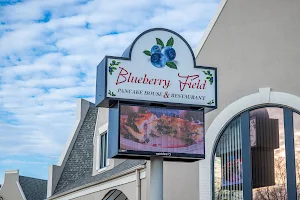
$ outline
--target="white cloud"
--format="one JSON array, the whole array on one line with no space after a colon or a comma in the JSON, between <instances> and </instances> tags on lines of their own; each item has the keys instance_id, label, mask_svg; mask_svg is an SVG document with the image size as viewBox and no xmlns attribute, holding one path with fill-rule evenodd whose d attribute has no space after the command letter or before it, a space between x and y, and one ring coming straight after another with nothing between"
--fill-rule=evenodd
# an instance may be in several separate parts
<instances>
[{"instance_id":1,"label":"white cloud","mask_svg":"<svg viewBox=\"0 0 300 200\"><path fill-rule=\"evenodd\" d=\"M39 162L33 161L33 162L21 160L5 159L4 160L0 160L0 164L5 165L17 164L17 165L32 164L46 164L46 162Z\"/></svg>"},{"instance_id":2,"label":"white cloud","mask_svg":"<svg viewBox=\"0 0 300 200\"><path fill-rule=\"evenodd\" d=\"M76 98L83 96L89 100L94 101L96 76L96 67L106 54L120 56L138 34L149 28L160 27L169 28L182 34L194 49L197 44L217 5L218 1L214 0L141 0L129 1L117 0L113 1L103 0L88 1L84 0L53 0L49 1L33 0L24 0L23 2L12 5L2 7L0 15L2 24L0 28L0 94L0 148L1 156L5 155L4 160L0 161L0 165L6 163L9 169L9 162L17 162L13 157L19 155L38 156L48 158L52 156L58 157L73 125L75 118L75 104ZM51 20L46 23L36 21L45 18L45 12L51 13ZM24 162L31 162L30 157Z\"/></svg>"}]
</instances>

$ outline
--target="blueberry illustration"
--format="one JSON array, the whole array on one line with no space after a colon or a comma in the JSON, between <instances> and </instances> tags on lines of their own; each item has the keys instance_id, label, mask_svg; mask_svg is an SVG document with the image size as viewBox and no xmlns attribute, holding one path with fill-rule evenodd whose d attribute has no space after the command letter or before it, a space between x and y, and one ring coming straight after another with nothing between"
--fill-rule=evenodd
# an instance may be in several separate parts
<instances>
[{"instance_id":1,"label":"blueberry illustration","mask_svg":"<svg viewBox=\"0 0 300 200\"><path fill-rule=\"evenodd\" d=\"M163 68L161 67L165 66L167 61L165 56L161 53L153 53L151 56L151 61L152 65L158 68Z\"/></svg>"},{"instance_id":2,"label":"blueberry illustration","mask_svg":"<svg viewBox=\"0 0 300 200\"><path fill-rule=\"evenodd\" d=\"M151 54L156 53L160 53L162 48L161 45L154 45L151 49Z\"/></svg>"},{"instance_id":3,"label":"blueberry illustration","mask_svg":"<svg viewBox=\"0 0 300 200\"><path fill-rule=\"evenodd\" d=\"M172 47L168 46L166 48L165 46L162 50L162 53L166 56L167 60L167 62L172 61L174 60L176 56L176 52L175 51Z\"/></svg>"},{"instance_id":4,"label":"blueberry illustration","mask_svg":"<svg viewBox=\"0 0 300 200\"><path fill-rule=\"evenodd\" d=\"M113 71L111 67L109 67L109 72L112 72Z\"/></svg>"},{"instance_id":5,"label":"blueberry illustration","mask_svg":"<svg viewBox=\"0 0 300 200\"><path fill-rule=\"evenodd\" d=\"M209 81L212 83L213 81L213 77L210 77Z\"/></svg>"}]
</instances>

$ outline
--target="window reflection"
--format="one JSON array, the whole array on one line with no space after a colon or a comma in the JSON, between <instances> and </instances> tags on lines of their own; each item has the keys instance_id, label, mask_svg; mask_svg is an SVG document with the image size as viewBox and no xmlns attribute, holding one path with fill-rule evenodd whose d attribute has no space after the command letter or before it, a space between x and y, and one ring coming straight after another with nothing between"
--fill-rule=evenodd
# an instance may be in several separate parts
<instances>
[{"instance_id":1,"label":"window reflection","mask_svg":"<svg viewBox=\"0 0 300 200\"><path fill-rule=\"evenodd\" d=\"M267 107L249 111L250 122L249 120L250 131L251 164L252 172L252 178L253 200L287 200L286 171L285 139L283 113L283 109ZM242 171L241 132L241 119L237 118L236 120L232 121L221 137L216 149L214 161L214 196L215 200L229 200L243 199L242 194L242 186L243 176ZM298 195L300 197L300 115L294 113L295 135L295 142Z\"/></svg>"},{"instance_id":2,"label":"window reflection","mask_svg":"<svg viewBox=\"0 0 300 200\"><path fill-rule=\"evenodd\" d=\"M240 119L238 118L230 124L228 128L226 129L221 137L216 150L214 164L214 184L215 184L214 188L215 196L214 194L216 200L235 199L242 199L242 176L243 178L242 169L241 141L241 128Z\"/></svg>"},{"instance_id":3,"label":"window reflection","mask_svg":"<svg viewBox=\"0 0 300 200\"><path fill-rule=\"evenodd\" d=\"M297 195L297 199L300 200L300 115L296 113L293 114L294 134L294 139L295 153L296 177Z\"/></svg>"},{"instance_id":4,"label":"window reflection","mask_svg":"<svg viewBox=\"0 0 300 200\"><path fill-rule=\"evenodd\" d=\"M250 112L250 128L251 148L252 170L253 199L258 200L273 200L278 199L283 200L287 200L286 179L286 164L285 151L284 132L283 109L279 108L260 108L262 109L257 109Z\"/></svg>"}]
</instances>

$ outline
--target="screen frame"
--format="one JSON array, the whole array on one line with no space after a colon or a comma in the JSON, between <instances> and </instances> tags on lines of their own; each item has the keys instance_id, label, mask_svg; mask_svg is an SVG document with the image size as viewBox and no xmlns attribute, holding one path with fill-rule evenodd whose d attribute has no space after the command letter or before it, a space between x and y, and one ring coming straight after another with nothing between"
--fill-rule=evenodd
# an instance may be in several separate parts
<instances>
[{"instance_id":1,"label":"screen frame","mask_svg":"<svg viewBox=\"0 0 300 200\"><path fill-rule=\"evenodd\" d=\"M205 159L205 113L203 108L201 109L197 109L171 106L149 105L140 104L134 103L130 103L120 102L118 105L118 111L119 109L118 116L118 157L131 156L139 158L137 159L144 158L148 159L151 157L163 157L167 159L165 160L169 160L187 159L198 160ZM203 154L198 154L180 153L166 152L146 151L126 150L122 150L120 147L120 141L121 131L120 127L121 107L124 106L136 106L150 108L148 107L155 108L172 109L181 110L194 111L202 113L203 121L203 150Z\"/></svg>"}]
</instances>

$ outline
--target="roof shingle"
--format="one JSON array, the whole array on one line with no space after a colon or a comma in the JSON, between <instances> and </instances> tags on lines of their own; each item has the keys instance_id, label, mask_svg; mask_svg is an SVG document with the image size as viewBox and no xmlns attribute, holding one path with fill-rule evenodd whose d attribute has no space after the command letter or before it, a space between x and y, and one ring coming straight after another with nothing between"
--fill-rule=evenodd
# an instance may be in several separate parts
<instances>
[{"instance_id":1,"label":"roof shingle","mask_svg":"<svg viewBox=\"0 0 300 200\"><path fill-rule=\"evenodd\" d=\"M19 176L19 182L25 196L27 200L42 200L46 199L47 191L47 181L45 180L28 177L23 176Z\"/></svg>"}]
</instances>

